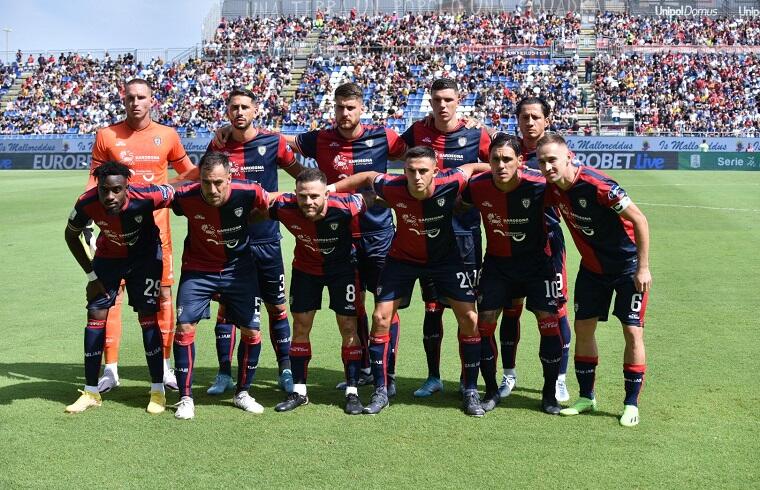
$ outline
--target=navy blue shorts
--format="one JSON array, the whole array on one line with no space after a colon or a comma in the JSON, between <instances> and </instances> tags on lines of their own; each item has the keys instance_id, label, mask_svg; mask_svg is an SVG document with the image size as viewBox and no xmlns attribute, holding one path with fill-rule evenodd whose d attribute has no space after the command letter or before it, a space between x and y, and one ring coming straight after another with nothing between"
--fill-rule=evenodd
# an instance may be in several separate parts
<instances>
[{"instance_id":1,"label":"navy blue shorts","mask_svg":"<svg viewBox=\"0 0 760 490\"><path fill-rule=\"evenodd\" d=\"M615 293L615 301L613 313L623 325L638 326L643 327L648 297L648 292L644 293L637 292L633 280L633 272L613 275L593 273L581 265L576 279L575 288L575 319L584 320L598 317L599 321L607 321L613 293Z\"/></svg>"},{"instance_id":2,"label":"navy blue shorts","mask_svg":"<svg viewBox=\"0 0 760 490\"><path fill-rule=\"evenodd\" d=\"M455 237L460 254L460 258L465 267L465 271L472 286L477 287L479 280L480 272L482 265L482 242L480 230L468 235L456 235ZM420 279L420 285L424 302L440 301L445 305L443 298L438 298L438 292L432 281Z\"/></svg>"},{"instance_id":3,"label":"navy blue shorts","mask_svg":"<svg viewBox=\"0 0 760 490\"><path fill-rule=\"evenodd\" d=\"M561 295L560 286L556 279L550 258L545 256L530 258L526 257L510 258L502 258L486 255L478 289L478 311L486 311L499 310L511 307L513 298L527 298L527 310L556 313L565 301L565 297Z\"/></svg>"},{"instance_id":4,"label":"navy blue shorts","mask_svg":"<svg viewBox=\"0 0 760 490\"><path fill-rule=\"evenodd\" d=\"M354 243L356 251L357 267L360 283L363 290L375 292L379 276L384 266L386 257L390 249L394 234L393 228L392 228L368 235L363 235L359 238L354 238Z\"/></svg>"},{"instance_id":5,"label":"navy blue shorts","mask_svg":"<svg viewBox=\"0 0 760 490\"><path fill-rule=\"evenodd\" d=\"M327 286L330 300L329 308L339 315L350 316L356 316L356 310L355 303L358 293L355 280L355 270L351 269L331 274L317 275L307 273L294 268L292 270L290 292L290 308L292 313L303 313L321 309L323 288Z\"/></svg>"},{"instance_id":6,"label":"navy blue shorts","mask_svg":"<svg viewBox=\"0 0 760 490\"><path fill-rule=\"evenodd\" d=\"M158 312L158 298L160 290L163 267L161 247L157 245L155 255L135 259L121 258L107 258L95 257L92 262L94 271L108 293L109 297L102 295L87 303L87 310L95 310L108 309L115 304L121 281L125 280L128 297L128 304L137 312Z\"/></svg>"},{"instance_id":7,"label":"navy blue shorts","mask_svg":"<svg viewBox=\"0 0 760 490\"><path fill-rule=\"evenodd\" d=\"M251 249L257 270L259 293L264 303L275 305L284 304L286 301L284 268L280 243L278 240L273 242L257 244L251 244Z\"/></svg>"},{"instance_id":8,"label":"navy blue shorts","mask_svg":"<svg viewBox=\"0 0 760 490\"><path fill-rule=\"evenodd\" d=\"M197 323L204 318L210 318L210 302L213 298L225 305L227 321L241 327L253 329L259 329L260 320L259 311L258 286L255 273L255 268L251 265L229 271L215 273L192 271L182 271L177 294L177 323Z\"/></svg>"},{"instance_id":9,"label":"navy blue shorts","mask_svg":"<svg viewBox=\"0 0 760 490\"><path fill-rule=\"evenodd\" d=\"M431 284L437 294L435 298L425 297L426 293L423 289L423 299L428 302L436 298L451 299L457 301L475 303L476 295L465 266L455 257L448 261L430 266L401 261L388 257L384 268L380 276L378 287L376 293L376 302L381 302L401 300L400 308L405 308L409 305L415 282L419 279L421 284Z\"/></svg>"}]
</instances>

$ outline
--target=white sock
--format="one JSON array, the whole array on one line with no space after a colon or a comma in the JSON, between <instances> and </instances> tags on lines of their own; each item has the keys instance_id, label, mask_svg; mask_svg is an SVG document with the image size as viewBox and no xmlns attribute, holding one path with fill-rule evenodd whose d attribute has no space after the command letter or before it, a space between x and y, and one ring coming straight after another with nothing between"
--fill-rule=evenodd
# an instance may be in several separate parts
<instances>
[{"instance_id":1,"label":"white sock","mask_svg":"<svg viewBox=\"0 0 760 490\"><path fill-rule=\"evenodd\" d=\"M84 390L88 392L98 394L99 392L97 386L91 386L85 385Z\"/></svg>"},{"instance_id":2,"label":"white sock","mask_svg":"<svg viewBox=\"0 0 760 490\"><path fill-rule=\"evenodd\" d=\"M345 390L345 396L347 396L351 394L358 395L358 388L356 387L347 386Z\"/></svg>"},{"instance_id":3,"label":"white sock","mask_svg":"<svg viewBox=\"0 0 760 490\"><path fill-rule=\"evenodd\" d=\"M361 368L361 372L367 375L371 373L371 368Z\"/></svg>"},{"instance_id":4,"label":"white sock","mask_svg":"<svg viewBox=\"0 0 760 490\"><path fill-rule=\"evenodd\" d=\"M560 374L557 379L561 381L565 381L566 379L566 374Z\"/></svg>"},{"instance_id":5,"label":"white sock","mask_svg":"<svg viewBox=\"0 0 760 490\"><path fill-rule=\"evenodd\" d=\"M107 372L111 373L113 377L117 379L119 378L118 373L118 367L117 363L106 363L105 366L104 371L104 375L106 371Z\"/></svg>"},{"instance_id":6,"label":"white sock","mask_svg":"<svg viewBox=\"0 0 760 490\"><path fill-rule=\"evenodd\" d=\"M157 391L163 394L165 393L164 386L165 385L161 382L162 383L151 383L151 391Z\"/></svg>"},{"instance_id":7,"label":"white sock","mask_svg":"<svg viewBox=\"0 0 760 490\"><path fill-rule=\"evenodd\" d=\"M294 384L294 392L297 393L302 396L306 396L307 392L306 385L304 384Z\"/></svg>"},{"instance_id":8,"label":"white sock","mask_svg":"<svg viewBox=\"0 0 760 490\"><path fill-rule=\"evenodd\" d=\"M169 359L165 359L167 358L163 359L164 371L164 372L168 372L171 368L169 363Z\"/></svg>"},{"instance_id":9,"label":"white sock","mask_svg":"<svg viewBox=\"0 0 760 490\"><path fill-rule=\"evenodd\" d=\"M504 369L503 371L504 375L509 375L517 377L516 376L516 370L513 368L509 369Z\"/></svg>"}]
</instances>

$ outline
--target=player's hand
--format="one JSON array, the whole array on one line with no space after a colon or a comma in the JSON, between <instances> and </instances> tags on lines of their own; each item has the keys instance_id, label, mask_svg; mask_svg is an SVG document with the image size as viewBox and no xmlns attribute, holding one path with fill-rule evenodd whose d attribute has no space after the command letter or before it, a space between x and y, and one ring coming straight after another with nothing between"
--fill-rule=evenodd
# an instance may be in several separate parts
<instances>
[{"instance_id":1,"label":"player's hand","mask_svg":"<svg viewBox=\"0 0 760 490\"><path fill-rule=\"evenodd\" d=\"M96 280L88 282L86 289L86 293L87 301L89 302L102 295L109 299L110 299L110 295L108 293L100 280L96 278Z\"/></svg>"},{"instance_id":2,"label":"player's hand","mask_svg":"<svg viewBox=\"0 0 760 490\"><path fill-rule=\"evenodd\" d=\"M651 274L648 268L638 268L634 276L634 284L637 291L642 294L647 292L651 289L652 283L652 279Z\"/></svg>"},{"instance_id":3,"label":"player's hand","mask_svg":"<svg viewBox=\"0 0 760 490\"><path fill-rule=\"evenodd\" d=\"M484 127L483 123L479 120L467 116L461 120L464 122L465 128L470 129L480 129Z\"/></svg>"},{"instance_id":4,"label":"player's hand","mask_svg":"<svg viewBox=\"0 0 760 490\"><path fill-rule=\"evenodd\" d=\"M232 127L229 125L218 128L215 132L213 141L213 145L217 147L221 147L225 146L231 133Z\"/></svg>"}]
</instances>

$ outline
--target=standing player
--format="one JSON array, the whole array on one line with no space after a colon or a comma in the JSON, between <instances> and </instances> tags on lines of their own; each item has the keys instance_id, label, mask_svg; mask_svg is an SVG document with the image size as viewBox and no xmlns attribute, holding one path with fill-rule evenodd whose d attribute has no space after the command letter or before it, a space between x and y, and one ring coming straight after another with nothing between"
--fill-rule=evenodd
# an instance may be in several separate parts
<instances>
[{"instance_id":1,"label":"standing player","mask_svg":"<svg viewBox=\"0 0 760 490\"><path fill-rule=\"evenodd\" d=\"M86 288L88 319L84 337L85 388L78 400L65 408L68 413L79 413L101 405L101 398L97 385L105 339L105 327L109 309L113 306L122 280L126 282L130 304L138 314L151 381L150 401L147 408L148 413L159 414L165 410L165 398L163 380L164 371L161 358L161 335L157 320L158 302L162 265L162 252L159 231L154 222L154 210L166 208L170 203L175 190L168 186L133 187L127 184L131 176L129 167L116 162L105 162L92 172L97 185L80 196L70 216L65 233L65 239L70 251L87 275L89 281ZM79 237L84 227L92 219L100 228L95 256L91 262Z\"/></svg>"},{"instance_id":2,"label":"standing player","mask_svg":"<svg viewBox=\"0 0 760 490\"><path fill-rule=\"evenodd\" d=\"M625 383L624 410L619 422L625 426L638 425L638 398L644 379L646 364L643 330L646 307L652 280L649 268L649 232L647 219L622 188L605 174L589 167L579 167L572 164L572 157L564 139L558 135L546 135L538 141L537 153L541 170L550 184L547 191L553 203L559 207L581 256L581 264L575 284L575 369L580 388L580 398L574 405L561 411L561 415L572 415L595 410L596 402L594 389L598 352L595 337L597 321L606 321L613 293L615 293L614 315L622 322L625 343L623 372Z\"/></svg>"},{"instance_id":3,"label":"standing player","mask_svg":"<svg viewBox=\"0 0 760 490\"><path fill-rule=\"evenodd\" d=\"M256 116L255 97L250 90L238 88L231 91L227 101L227 115L232 124L230 133L224 145L218 145L212 141L207 151L219 151L229 156L233 178L258 182L267 192L276 192L278 188L277 168L281 168L295 178L303 168L296 161L293 152L283 136L255 128L252 123ZM284 268L280 246L281 235L277 221L267 221L251 224L249 228L249 239L257 271L260 293L269 317L270 340L277 358L280 386L289 394L293 389L293 380L289 358L290 342L290 327L286 308ZM235 333L235 327L225 320L224 304L220 306L215 329L217 354L219 361L219 372L214 383L208 390L209 394L216 395L232 388L231 363Z\"/></svg>"},{"instance_id":4,"label":"standing player","mask_svg":"<svg viewBox=\"0 0 760 490\"><path fill-rule=\"evenodd\" d=\"M474 205L482 215L487 237L487 249L479 284L478 325L481 337L481 370L487 387L482 407L487 411L492 410L500 400L496 378L497 351L494 334L501 309L521 305L527 297L527 308L536 315L541 338L539 355L543 368L542 411L555 415L561 411L555 396L555 391L562 349L557 315L558 305L564 303L551 264L544 213L546 197L546 182L539 172L523 167L519 139L499 132L489 147L491 171L472 177L462 196L463 203Z\"/></svg>"},{"instance_id":5,"label":"standing player","mask_svg":"<svg viewBox=\"0 0 760 490\"><path fill-rule=\"evenodd\" d=\"M342 340L341 356L346 377L345 412L352 415L361 414L363 408L358 395L357 384L361 360L361 346L357 337L355 265L352 242L352 220L367 209L362 195L328 194L325 174L317 169L305 169L296 179L296 193L281 194L270 204L270 217L281 222L295 237L296 243L292 268L290 293L291 309L294 318L291 357L295 384L293 392L288 394L287 399L276 406L275 410L281 412L292 410L309 402L306 387L308 366L312 356L310 333L316 313L320 308L323 288L327 286L330 297L330 307L335 313Z\"/></svg>"},{"instance_id":6,"label":"standing player","mask_svg":"<svg viewBox=\"0 0 760 490\"><path fill-rule=\"evenodd\" d=\"M379 278L370 341L370 354L375 386L375 391L369 404L364 409L365 413L376 414L388 405L386 359L389 341L389 326L398 309L408 307L416 279L428 281L453 309L459 326L459 338L462 367L463 407L466 414L479 417L485 415L476 389L480 359L480 340L475 309L475 294L455 241L452 220L455 203L472 173L488 170L488 164L467 164L454 169L441 170L437 168L436 154L431 147L419 146L406 151L404 175L396 176L374 172L362 172L335 183L336 190L342 191L369 186L394 209L397 219L397 228L386 263ZM433 298L423 297L427 302Z\"/></svg>"},{"instance_id":7,"label":"standing player","mask_svg":"<svg viewBox=\"0 0 760 490\"><path fill-rule=\"evenodd\" d=\"M465 120L461 120L457 115L457 109L459 102L459 91L455 80L443 78L435 81L431 87L431 104L433 111L433 126L426 120L417 121L403 133L402 138L409 147L424 146L432 148L435 152L437 166L440 170L455 168L468 162L487 161L490 136L484 128L468 128ZM413 393L417 397L427 397L443 388L440 376L440 352L443 333L443 305L436 299L434 291L429 291L425 294L430 299L425 304L425 313L423 327L423 343L426 355L428 368L428 377L421 387ZM454 217L454 231L461 258L466 267L468 280L475 288L482 260L482 251L479 214L475 209ZM424 290L431 290L430 282L421 284Z\"/></svg>"},{"instance_id":8,"label":"standing player","mask_svg":"<svg viewBox=\"0 0 760 490\"><path fill-rule=\"evenodd\" d=\"M200 163L200 182L181 187L176 193L172 208L175 214L188 218L188 232L185 241L182 262L182 270L177 299L177 328L174 341L175 366L181 398L175 413L176 418L189 419L194 417L194 406L191 389L195 357L194 339L197 323L203 318L210 318L210 300L217 295L226 308L226 317L241 330L238 351L238 375L236 393L233 399L235 406L252 413L263 413L263 408L248 392L256 370L261 349L259 323L256 271L250 249L247 219L251 211L267 212L269 195L257 184L246 181L232 181L229 159L223 154L211 152L204 155Z\"/></svg>"},{"instance_id":9,"label":"standing player","mask_svg":"<svg viewBox=\"0 0 760 490\"><path fill-rule=\"evenodd\" d=\"M134 180L144 185L167 183L169 164L179 173L188 172L193 166L175 130L152 121L149 113L154 101L151 88L147 81L135 78L126 83L124 97L126 116L124 121L98 130L92 152L92 170L107 161L117 161L127 166L134 175ZM169 213L166 209L156 211L155 221L160 230L163 254L163 271L161 281L158 320L162 334L164 367L164 384L173 389L177 388L175 375L169 366L174 325L171 287L173 283L173 261ZM103 376L98 383L99 391L106 392L120 384L117 366L121 331L121 292L114 307L110 309L106 326L105 355L106 366ZM92 176L87 185L88 190L97 184Z\"/></svg>"},{"instance_id":10,"label":"standing player","mask_svg":"<svg viewBox=\"0 0 760 490\"><path fill-rule=\"evenodd\" d=\"M328 183L332 184L348 176L367 171L386 173L388 161L402 158L407 146L393 130L384 127L361 124L360 119L364 109L362 88L353 83L347 83L335 88L335 128L313 131L301 134L290 140L294 150L302 155L315 159L319 168L326 174ZM362 290L375 291L379 274L384 265L394 231L391 213L388 209L374 204L359 218L353 234L357 252L357 267ZM358 331L364 348L363 369L359 385L372 382L367 351L368 324L364 304L364 293L360 292L357 303ZM391 396L395 395L395 353L398 343L398 317L394 317L391 327L391 347L389 353L388 369L392 379L388 387Z\"/></svg>"},{"instance_id":11,"label":"standing player","mask_svg":"<svg viewBox=\"0 0 760 490\"><path fill-rule=\"evenodd\" d=\"M521 143L523 162L525 166L538 170L538 161L536 155L536 148L538 140L543 137L550 124L550 106L544 99L536 97L527 97L520 100L516 108L516 114L521 135ZM516 352L520 337L520 317L523 309L521 301L504 309L500 327L500 341L502 348L502 366L504 370L500 387L500 398L507 397L515 387L517 379L516 368ZM565 245L558 212L555 208L546 208L546 218L549 234L552 262L556 279L563 297L567 298L567 280L565 258ZM560 364L560 373L557 380L555 394L558 401L563 402L570 399L566 384L566 377L571 339L571 331L567 315L566 304L562 303L558 312L562 346L562 358Z\"/></svg>"}]
</instances>

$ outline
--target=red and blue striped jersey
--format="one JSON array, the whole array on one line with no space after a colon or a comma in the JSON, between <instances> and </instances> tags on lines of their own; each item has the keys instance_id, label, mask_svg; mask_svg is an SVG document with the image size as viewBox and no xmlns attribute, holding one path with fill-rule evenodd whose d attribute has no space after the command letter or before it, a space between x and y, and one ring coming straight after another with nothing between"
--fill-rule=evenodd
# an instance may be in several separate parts
<instances>
[{"instance_id":1,"label":"red and blue striped jersey","mask_svg":"<svg viewBox=\"0 0 760 490\"><path fill-rule=\"evenodd\" d=\"M91 219L101 228L96 242L97 246L95 256L105 258L126 258L143 257L156 254L157 248L161 243L159 236L159 230L155 223L153 212L170 206L175 193L173 187L166 185L154 185L141 187L129 185L126 190L127 196L124 206L119 213L114 215L108 214L98 198L97 186L91 188L79 197L69 217L68 226L72 231L81 231Z\"/></svg>"},{"instance_id":2,"label":"red and blue striped jersey","mask_svg":"<svg viewBox=\"0 0 760 490\"><path fill-rule=\"evenodd\" d=\"M173 212L179 216L185 216L188 221L188 231L185 240L182 261L182 271L219 272L251 265L252 255L249 248L248 219L251 210L256 209L265 214L268 206L268 193L259 185L249 181L233 180L229 185L229 196L227 202L218 208L210 205L203 199L200 183L195 183L184 186L177 190L172 205Z\"/></svg>"},{"instance_id":3,"label":"red and blue striped jersey","mask_svg":"<svg viewBox=\"0 0 760 490\"><path fill-rule=\"evenodd\" d=\"M391 129L380 126L362 125L363 132L358 138L351 140L344 139L335 128L308 132L297 135L294 145L297 151L303 155L315 159L319 168L326 174L328 185L349 176L363 171L387 172L387 160L401 159L406 151L406 146L403 140ZM354 237L384 231L393 226L390 210L375 204L359 217L358 226L354 231Z\"/></svg>"},{"instance_id":4,"label":"red and blue striped jersey","mask_svg":"<svg viewBox=\"0 0 760 490\"><path fill-rule=\"evenodd\" d=\"M489 147L491 140L485 128L466 128L462 120L454 131L444 133L438 130L433 125L427 126L424 121L416 121L401 136L409 147L418 146L427 146L433 148L436 154L439 169L457 168L461 165L480 161L489 162ZM454 217L454 229L456 234L467 235L480 228L480 218L477 210L473 209Z\"/></svg>"},{"instance_id":5,"label":"red and blue striped jersey","mask_svg":"<svg viewBox=\"0 0 760 490\"><path fill-rule=\"evenodd\" d=\"M522 152L523 164L525 167L539 171L538 161L536 149ZM547 223L551 231L552 229L560 229L560 216L558 211L552 207L547 207L545 212Z\"/></svg>"},{"instance_id":6,"label":"red and blue striped jersey","mask_svg":"<svg viewBox=\"0 0 760 490\"><path fill-rule=\"evenodd\" d=\"M580 167L572 187L564 191L554 184L548 184L548 191L551 204L557 206L566 222L581 256L581 264L592 272L603 274L629 273L637 268L637 251L632 223L619 215L631 202L626 192L612 179L601 171L587 167Z\"/></svg>"},{"instance_id":7,"label":"red and blue striped jersey","mask_svg":"<svg viewBox=\"0 0 760 490\"><path fill-rule=\"evenodd\" d=\"M353 219L366 211L365 201L360 194L333 193L328 196L325 204L327 208L325 216L317 221L312 221L306 218L298 207L296 194L286 193L277 197L270 207L269 214L272 219L280 221L296 238L296 244L294 252L293 268L306 273L316 275L330 274L350 270L354 267L352 257L353 243L351 230Z\"/></svg>"},{"instance_id":8,"label":"red and blue striped jersey","mask_svg":"<svg viewBox=\"0 0 760 490\"><path fill-rule=\"evenodd\" d=\"M227 155L231 163L231 173L234 179L247 180L255 182L262 186L268 192L278 192L278 168L287 168L295 163L295 155L283 136L279 134L259 129L255 137L245 142L239 142L230 137L222 148L214 145L213 140L208 147L208 151L217 151ZM268 243L281 239L278 222L269 220L250 224L249 231L251 242L255 244Z\"/></svg>"},{"instance_id":9,"label":"red and blue striped jersey","mask_svg":"<svg viewBox=\"0 0 760 490\"><path fill-rule=\"evenodd\" d=\"M482 216L487 238L487 254L497 257L518 257L541 254L550 255L544 214L546 195L546 181L540 173L529 169L518 170L519 185L509 192L500 191L494 183L491 172L482 173L472 177L462 195L462 201L475 206Z\"/></svg>"},{"instance_id":10,"label":"red and blue striped jersey","mask_svg":"<svg viewBox=\"0 0 760 490\"><path fill-rule=\"evenodd\" d=\"M377 176L373 185L375 192L391 206L396 215L396 230L389 254L393 258L418 264L434 264L459 259L459 251L455 239L452 221L454 206L466 183L463 172L455 168L440 171L434 178L434 192L432 196L423 200L416 199L408 192L406 176L385 174Z\"/></svg>"}]
</instances>

